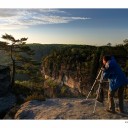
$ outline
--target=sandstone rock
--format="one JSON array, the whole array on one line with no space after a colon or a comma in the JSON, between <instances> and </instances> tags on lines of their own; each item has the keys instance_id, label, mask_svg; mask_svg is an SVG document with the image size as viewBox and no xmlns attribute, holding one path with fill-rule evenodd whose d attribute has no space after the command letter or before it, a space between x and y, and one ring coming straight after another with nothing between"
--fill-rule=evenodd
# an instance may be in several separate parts
<instances>
[{"instance_id":1,"label":"sandstone rock","mask_svg":"<svg viewBox=\"0 0 128 128\"><path fill-rule=\"evenodd\" d=\"M17 111L18 111L20 107L21 106L17 105L15 106L9 110L6 114L3 119L8 119L6 120L10 119L14 119L14 117Z\"/></svg>"},{"instance_id":2,"label":"sandstone rock","mask_svg":"<svg viewBox=\"0 0 128 128\"><path fill-rule=\"evenodd\" d=\"M120 115L108 113L104 110L106 108L101 103L97 103L96 111L97 112L93 113L94 104L94 100L93 99L89 99L87 102L83 103L84 100L83 99L71 98L73 99L69 98L71 99L48 99L45 101L41 101L35 100L24 103L17 112L15 116L15 119L38 119L36 120L44 119L42 120L51 119L127 119L127 117L123 117ZM128 102L125 107L127 108ZM106 102L105 103L106 105Z\"/></svg>"}]
</instances>

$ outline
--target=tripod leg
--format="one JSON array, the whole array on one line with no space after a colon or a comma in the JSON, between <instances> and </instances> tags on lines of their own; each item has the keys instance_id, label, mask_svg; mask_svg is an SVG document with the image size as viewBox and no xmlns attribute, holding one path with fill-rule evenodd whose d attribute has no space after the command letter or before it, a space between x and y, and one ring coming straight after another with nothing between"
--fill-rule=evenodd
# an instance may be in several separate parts
<instances>
[{"instance_id":1,"label":"tripod leg","mask_svg":"<svg viewBox=\"0 0 128 128\"><path fill-rule=\"evenodd\" d=\"M102 70L101 75L100 81L97 94L99 94L99 89L101 88L101 84L103 80L103 72ZM95 113L97 102L97 97L99 96L96 96L94 108L93 113Z\"/></svg>"},{"instance_id":2,"label":"tripod leg","mask_svg":"<svg viewBox=\"0 0 128 128\"><path fill-rule=\"evenodd\" d=\"M90 91L86 98L86 100L87 100L89 96L95 85L97 81L97 80L99 77L102 71L101 68L96 78Z\"/></svg>"},{"instance_id":3,"label":"tripod leg","mask_svg":"<svg viewBox=\"0 0 128 128\"><path fill-rule=\"evenodd\" d=\"M95 113L97 103L97 99L98 95L96 97L95 100L94 108L93 113ZM97 94L98 94L99 94L99 90L101 85L100 83L98 89Z\"/></svg>"},{"instance_id":4,"label":"tripod leg","mask_svg":"<svg viewBox=\"0 0 128 128\"><path fill-rule=\"evenodd\" d=\"M93 113L95 113L97 101L96 99L95 102Z\"/></svg>"}]
</instances>

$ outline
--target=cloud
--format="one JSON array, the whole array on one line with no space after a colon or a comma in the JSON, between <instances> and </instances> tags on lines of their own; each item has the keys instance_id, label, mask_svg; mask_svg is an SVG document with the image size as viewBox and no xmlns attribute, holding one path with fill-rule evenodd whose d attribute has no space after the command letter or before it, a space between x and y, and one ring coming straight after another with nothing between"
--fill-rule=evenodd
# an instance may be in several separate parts
<instances>
[{"instance_id":1,"label":"cloud","mask_svg":"<svg viewBox=\"0 0 128 128\"><path fill-rule=\"evenodd\" d=\"M92 18L84 17L76 17L69 15L66 11L55 9L0 9L0 29L16 29L29 28L29 27L34 25L49 24L59 24L72 22L78 20L87 20Z\"/></svg>"}]
</instances>

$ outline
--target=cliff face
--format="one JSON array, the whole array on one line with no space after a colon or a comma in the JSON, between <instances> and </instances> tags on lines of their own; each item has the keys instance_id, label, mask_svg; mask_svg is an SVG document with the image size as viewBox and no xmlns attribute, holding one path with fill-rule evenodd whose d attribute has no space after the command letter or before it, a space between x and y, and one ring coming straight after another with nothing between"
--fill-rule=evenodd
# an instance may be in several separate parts
<instances>
[{"instance_id":1,"label":"cliff face","mask_svg":"<svg viewBox=\"0 0 128 128\"><path fill-rule=\"evenodd\" d=\"M57 51L57 50L52 53L44 58L42 64L42 74L45 76L46 80L49 76L50 77L60 83L61 86L65 85L70 87L71 88L76 88L80 91L79 92L83 91L83 89L87 89L91 82L91 75L90 77L92 67L93 59L94 57L95 59L94 50L95 52L95 47L87 46L67 46Z\"/></svg>"},{"instance_id":2,"label":"cliff face","mask_svg":"<svg viewBox=\"0 0 128 128\"><path fill-rule=\"evenodd\" d=\"M15 95L10 92L9 88L11 83L10 68L7 66L1 66L0 64L0 119L2 119L5 115L16 103L16 99Z\"/></svg>"},{"instance_id":3,"label":"cliff face","mask_svg":"<svg viewBox=\"0 0 128 128\"><path fill-rule=\"evenodd\" d=\"M0 66L0 97L4 96L8 91L9 87L11 83L10 70L11 69L7 66Z\"/></svg>"},{"instance_id":4,"label":"cliff face","mask_svg":"<svg viewBox=\"0 0 128 128\"><path fill-rule=\"evenodd\" d=\"M14 107L16 103L16 99L15 95L14 95L10 93L6 94L5 96L1 97L0 98L0 119L4 119L3 118L8 111L13 107Z\"/></svg>"},{"instance_id":5,"label":"cliff face","mask_svg":"<svg viewBox=\"0 0 128 128\"><path fill-rule=\"evenodd\" d=\"M65 85L73 89L74 88L76 88L81 94L82 88L83 87L88 87L90 83L90 78L88 74L87 75L87 70L85 71L84 69L82 73L84 74L80 75L82 74L78 74L80 73L76 70L71 70L67 69L67 67L62 66L60 71L52 71L52 73L48 72L45 68L44 71L44 73L43 73L45 77L45 79L50 79L48 78L52 79L52 80L57 82L61 86Z\"/></svg>"}]
</instances>

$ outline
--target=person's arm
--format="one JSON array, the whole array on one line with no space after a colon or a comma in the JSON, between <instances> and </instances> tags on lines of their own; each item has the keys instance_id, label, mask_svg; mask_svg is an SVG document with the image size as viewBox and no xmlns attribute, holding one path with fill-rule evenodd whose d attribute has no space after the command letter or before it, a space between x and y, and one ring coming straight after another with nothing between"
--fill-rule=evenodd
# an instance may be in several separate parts
<instances>
[{"instance_id":1,"label":"person's arm","mask_svg":"<svg viewBox=\"0 0 128 128\"><path fill-rule=\"evenodd\" d=\"M103 75L103 79L108 79L109 77L109 73L108 69L104 69Z\"/></svg>"}]
</instances>

